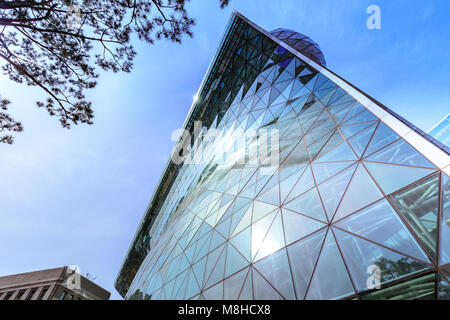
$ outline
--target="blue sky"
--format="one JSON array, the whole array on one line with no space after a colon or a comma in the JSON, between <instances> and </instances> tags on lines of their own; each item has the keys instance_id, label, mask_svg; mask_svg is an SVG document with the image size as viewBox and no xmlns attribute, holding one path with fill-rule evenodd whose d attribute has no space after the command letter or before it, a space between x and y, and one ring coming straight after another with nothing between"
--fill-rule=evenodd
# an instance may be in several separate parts
<instances>
[{"instance_id":1,"label":"blue sky","mask_svg":"<svg viewBox=\"0 0 450 320\"><path fill-rule=\"evenodd\" d=\"M42 92L35 88L28 88L10 82L0 75L0 93L12 101L11 114L24 123L25 131L17 136L14 145L0 145L0 275L4 275L72 264L80 265L82 273L89 272L97 277L96 282L112 292L112 298L120 298L112 285L141 218L164 167L173 144L170 140L172 131L182 126L196 92L218 45L233 8L267 30L283 27L296 30L309 36L320 45L327 61L328 67L422 129L427 130L450 112L450 21L448 17L450 2L446 0L421 1L403 0L282 0L232 0L228 8L220 11L217 0L192 0L188 8L197 21L193 39L186 38L182 45L161 41L152 46L136 43L138 54L133 72L129 74L104 74L97 88L89 94L95 109L95 125L80 126L67 130L61 128L59 122L34 106L34 101L42 98ZM366 27L367 7L373 3L381 7L382 30L370 30Z\"/></svg>"}]
</instances>

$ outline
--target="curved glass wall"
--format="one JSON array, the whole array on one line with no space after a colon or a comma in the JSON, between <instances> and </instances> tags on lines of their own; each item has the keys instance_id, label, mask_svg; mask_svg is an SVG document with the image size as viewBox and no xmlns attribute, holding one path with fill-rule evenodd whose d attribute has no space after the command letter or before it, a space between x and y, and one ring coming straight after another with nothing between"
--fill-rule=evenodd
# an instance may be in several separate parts
<instances>
[{"instance_id":1,"label":"curved glass wall","mask_svg":"<svg viewBox=\"0 0 450 320\"><path fill-rule=\"evenodd\" d=\"M133 280L125 292L127 299L344 299L449 298L448 267L450 260L449 178L440 169L339 85L239 17L234 15L227 34L226 50L222 48L209 77L213 85L200 93L198 105L204 107L190 119L202 122L189 145L191 150L202 150L199 162L187 157L176 174L166 195L160 198L160 209L150 228L137 234L146 248L135 273L125 264L118 279L119 284L126 275Z\"/></svg>"}]
</instances>

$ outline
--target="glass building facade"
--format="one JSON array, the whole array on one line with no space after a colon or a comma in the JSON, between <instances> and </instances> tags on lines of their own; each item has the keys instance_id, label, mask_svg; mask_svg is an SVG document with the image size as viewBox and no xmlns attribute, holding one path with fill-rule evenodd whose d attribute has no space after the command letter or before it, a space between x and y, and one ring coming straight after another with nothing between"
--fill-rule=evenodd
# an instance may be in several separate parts
<instances>
[{"instance_id":1,"label":"glass building facade","mask_svg":"<svg viewBox=\"0 0 450 320\"><path fill-rule=\"evenodd\" d=\"M235 11L231 18L219 47L184 125L184 130L194 138L182 139L174 150L135 236L115 283L117 290L127 299L440 299L450 299L450 158L448 149L328 69L319 46L306 36L284 29L267 32ZM187 149L202 150L201 161L174 161ZM233 140L230 133L238 132L245 138ZM206 132L219 132L209 140Z\"/></svg>"}]
</instances>

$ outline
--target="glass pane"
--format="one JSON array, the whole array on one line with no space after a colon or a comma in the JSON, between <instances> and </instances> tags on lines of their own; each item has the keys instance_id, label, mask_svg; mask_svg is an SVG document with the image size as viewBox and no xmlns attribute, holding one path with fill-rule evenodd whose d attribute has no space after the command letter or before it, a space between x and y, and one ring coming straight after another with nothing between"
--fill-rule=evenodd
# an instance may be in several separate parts
<instances>
[{"instance_id":1,"label":"glass pane","mask_svg":"<svg viewBox=\"0 0 450 320\"><path fill-rule=\"evenodd\" d=\"M340 133L336 130L334 133L323 148L320 151L320 152L317 157L319 157L327 152L337 145L343 142L344 141Z\"/></svg>"},{"instance_id":2,"label":"glass pane","mask_svg":"<svg viewBox=\"0 0 450 320\"><path fill-rule=\"evenodd\" d=\"M223 300L223 282L221 282L203 292L203 295L206 300Z\"/></svg>"},{"instance_id":3,"label":"glass pane","mask_svg":"<svg viewBox=\"0 0 450 320\"><path fill-rule=\"evenodd\" d=\"M280 191L281 201L284 202L292 189L300 177L302 173L302 170L297 170L297 172L296 172L287 178L283 180L280 180Z\"/></svg>"},{"instance_id":4,"label":"glass pane","mask_svg":"<svg viewBox=\"0 0 450 320\"><path fill-rule=\"evenodd\" d=\"M229 278L224 281L224 299L227 300L237 300L241 291L245 281L248 274L249 268L246 268Z\"/></svg>"},{"instance_id":5,"label":"glass pane","mask_svg":"<svg viewBox=\"0 0 450 320\"><path fill-rule=\"evenodd\" d=\"M315 186L313 176L312 177L312 172L310 166L308 166L304 173L295 186L285 201L289 201L297 197L305 192Z\"/></svg>"},{"instance_id":6,"label":"glass pane","mask_svg":"<svg viewBox=\"0 0 450 320\"><path fill-rule=\"evenodd\" d=\"M360 113L356 116L348 120L347 121L348 117L345 118L347 119L343 122L346 124L353 124L365 122L374 121L378 120L379 119L372 114L372 113L367 110L364 110L364 111Z\"/></svg>"},{"instance_id":7,"label":"glass pane","mask_svg":"<svg viewBox=\"0 0 450 320\"><path fill-rule=\"evenodd\" d=\"M318 189L323 201L327 215L329 220L331 220L340 201L343 195L352 176L356 166L354 165L341 173L320 185L319 185Z\"/></svg>"},{"instance_id":8,"label":"glass pane","mask_svg":"<svg viewBox=\"0 0 450 320\"><path fill-rule=\"evenodd\" d=\"M441 300L450 300L450 281L448 277L443 273L439 273L439 284L438 299Z\"/></svg>"},{"instance_id":9,"label":"glass pane","mask_svg":"<svg viewBox=\"0 0 450 320\"><path fill-rule=\"evenodd\" d=\"M340 299L355 293L350 279L331 230L329 230L324 244L312 279L307 294L306 299L311 300L321 300Z\"/></svg>"},{"instance_id":10,"label":"glass pane","mask_svg":"<svg viewBox=\"0 0 450 320\"><path fill-rule=\"evenodd\" d=\"M279 251L261 260L254 264L254 266L269 283L280 292L282 296L286 299L291 300L295 299L294 291L291 274L286 252L286 248Z\"/></svg>"},{"instance_id":11,"label":"glass pane","mask_svg":"<svg viewBox=\"0 0 450 320\"><path fill-rule=\"evenodd\" d=\"M371 127L367 129L355 136L349 139L348 141L351 146L356 153L359 159L362 156L371 138L375 128L375 125L372 125Z\"/></svg>"},{"instance_id":12,"label":"glass pane","mask_svg":"<svg viewBox=\"0 0 450 320\"><path fill-rule=\"evenodd\" d=\"M370 143L365 153L367 155L369 155L382 148L392 142L400 138L396 133L385 124L381 121L380 123L374 134Z\"/></svg>"},{"instance_id":13,"label":"glass pane","mask_svg":"<svg viewBox=\"0 0 450 320\"><path fill-rule=\"evenodd\" d=\"M359 164L356 170L341 202L335 216L334 221L338 220L374 202L383 197L383 196L371 178L362 164Z\"/></svg>"},{"instance_id":14,"label":"glass pane","mask_svg":"<svg viewBox=\"0 0 450 320\"><path fill-rule=\"evenodd\" d=\"M323 162L342 161L346 161L357 160L354 154L346 142L344 142L339 145L325 154L319 158L318 157L317 162Z\"/></svg>"},{"instance_id":15,"label":"glass pane","mask_svg":"<svg viewBox=\"0 0 450 320\"><path fill-rule=\"evenodd\" d=\"M412 147L408 143L403 140L399 140L365 159L371 161L405 165L424 167L431 168L435 168L435 166L430 162L422 155Z\"/></svg>"},{"instance_id":16,"label":"glass pane","mask_svg":"<svg viewBox=\"0 0 450 320\"><path fill-rule=\"evenodd\" d=\"M436 277L434 273L424 276L405 282L383 289L375 291L365 295L360 296L362 300L435 300L436 281Z\"/></svg>"},{"instance_id":17,"label":"glass pane","mask_svg":"<svg viewBox=\"0 0 450 320\"><path fill-rule=\"evenodd\" d=\"M279 185L277 182L277 184L267 191L262 191L263 193L258 196L257 200L278 206L280 205L280 192Z\"/></svg>"},{"instance_id":18,"label":"glass pane","mask_svg":"<svg viewBox=\"0 0 450 320\"><path fill-rule=\"evenodd\" d=\"M442 208L441 219L440 248L440 265L444 265L450 263L450 180L448 176L443 173L442 176Z\"/></svg>"},{"instance_id":19,"label":"glass pane","mask_svg":"<svg viewBox=\"0 0 450 320\"><path fill-rule=\"evenodd\" d=\"M205 266L207 261L207 257L205 257L200 260L200 261L195 264L194 264L192 268L197 280L198 280L199 284L203 284L205 271Z\"/></svg>"},{"instance_id":20,"label":"glass pane","mask_svg":"<svg viewBox=\"0 0 450 320\"><path fill-rule=\"evenodd\" d=\"M295 286L298 299L303 299L305 295L315 265L326 234L326 229L324 229L302 240L287 247L290 262Z\"/></svg>"},{"instance_id":21,"label":"glass pane","mask_svg":"<svg viewBox=\"0 0 450 320\"><path fill-rule=\"evenodd\" d=\"M409 231L385 199L384 199L367 208L335 224L338 227L372 241L376 242L425 262L430 262Z\"/></svg>"},{"instance_id":22,"label":"glass pane","mask_svg":"<svg viewBox=\"0 0 450 320\"><path fill-rule=\"evenodd\" d=\"M315 179L316 179L316 183L319 184L341 171L348 167L354 163L353 161L345 161L341 162L329 162L327 163L315 162L311 165L313 170Z\"/></svg>"},{"instance_id":23,"label":"glass pane","mask_svg":"<svg viewBox=\"0 0 450 320\"><path fill-rule=\"evenodd\" d=\"M224 273L226 258L226 249L224 248L214 267L213 268L211 273L209 277L206 282L206 287L213 285L224 278Z\"/></svg>"},{"instance_id":24,"label":"glass pane","mask_svg":"<svg viewBox=\"0 0 450 320\"><path fill-rule=\"evenodd\" d=\"M284 231L286 239L286 245L290 244L308 235L325 226L325 224L316 220L311 219L307 217L296 213L287 209L282 209L282 213L284 226Z\"/></svg>"},{"instance_id":25,"label":"glass pane","mask_svg":"<svg viewBox=\"0 0 450 320\"><path fill-rule=\"evenodd\" d=\"M252 268L250 268L249 272L246 279L244 283L244 285L239 296L239 300L251 300L254 298L253 291L252 271Z\"/></svg>"},{"instance_id":26,"label":"glass pane","mask_svg":"<svg viewBox=\"0 0 450 320\"><path fill-rule=\"evenodd\" d=\"M364 161L365 165L375 180L384 192L387 195L410 184L427 176L436 171L432 169L428 169L405 166L394 165Z\"/></svg>"},{"instance_id":27,"label":"glass pane","mask_svg":"<svg viewBox=\"0 0 450 320\"><path fill-rule=\"evenodd\" d=\"M182 299L189 299L196 295L200 292L200 289L197 280L194 275L191 268L191 270L189 273L189 277L187 283L186 290L187 291L183 294Z\"/></svg>"},{"instance_id":28,"label":"glass pane","mask_svg":"<svg viewBox=\"0 0 450 320\"><path fill-rule=\"evenodd\" d=\"M399 213L412 229L419 240L436 261L437 230L437 226L439 206L439 173L398 193L392 195L390 199Z\"/></svg>"},{"instance_id":29,"label":"glass pane","mask_svg":"<svg viewBox=\"0 0 450 320\"><path fill-rule=\"evenodd\" d=\"M359 292L369 290L368 285L369 276L368 269L373 266L380 268L380 285L429 268L429 266L421 262L417 261L375 244L335 228L333 228L338 242L343 253L344 258L349 269L355 284Z\"/></svg>"},{"instance_id":30,"label":"glass pane","mask_svg":"<svg viewBox=\"0 0 450 320\"><path fill-rule=\"evenodd\" d=\"M347 139L362 131L370 126L375 126L375 124L371 123L363 123L361 124L357 124L342 126L341 125L340 130Z\"/></svg>"},{"instance_id":31,"label":"glass pane","mask_svg":"<svg viewBox=\"0 0 450 320\"><path fill-rule=\"evenodd\" d=\"M224 278L228 277L238 271L249 265L249 263L233 246L229 243L228 242L227 249L226 264L225 269L225 273Z\"/></svg>"},{"instance_id":32,"label":"glass pane","mask_svg":"<svg viewBox=\"0 0 450 320\"><path fill-rule=\"evenodd\" d=\"M253 203L253 211L252 222L255 222L266 216L270 213L275 211L278 207L276 206L265 203L258 201L255 200Z\"/></svg>"},{"instance_id":33,"label":"glass pane","mask_svg":"<svg viewBox=\"0 0 450 320\"><path fill-rule=\"evenodd\" d=\"M250 227L239 233L234 237L229 240L232 245L236 248L243 257L247 259L247 261L251 261L251 227Z\"/></svg>"},{"instance_id":34,"label":"glass pane","mask_svg":"<svg viewBox=\"0 0 450 320\"><path fill-rule=\"evenodd\" d=\"M223 245L214 251L208 254L208 259L206 264L205 273L203 284L207 284L207 282L211 276L218 262L219 262L219 264L221 259L225 261L225 256L224 252L226 251L225 249L225 245Z\"/></svg>"},{"instance_id":35,"label":"glass pane","mask_svg":"<svg viewBox=\"0 0 450 320\"><path fill-rule=\"evenodd\" d=\"M253 281L254 295L255 299L260 300L281 300L283 299L277 291L263 278L259 272L254 269L253 270L252 272L253 276Z\"/></svg>"},{"instance_id":36,"label":"glass pane","mask_svg":"<svg viewBox=\"0 0 450 320\"><path fill-rule=\"evenodd\" d=\"M261 259L275 252L281 248L285 246L285 238L284 234L283 227L281 212L278 213L269 229L267 234L262 242L259 243L259 247L255 257L254 261ZM256 243L254 248L258 247L258 243Z\"/></svg>"},{"instance_id":37,"label":"glass pane","mask_svg":"<svg viewBox=\"0 0 450 320\"><path fill-rule=\"evenodd\" d=\"M357 103L355 103L351 110L347 115L344 122L352 118L360 113L365 110L367 110L361 104Z\"/></svg>"},{"instance_id":38,"label":"glass pane","mask_svg":"<svg viewBox=\"0 0 450 320\"><path fill-rule=\"evenodd\" d=\"M288 203L283 206L284 207L307 216L326 222L327 221L323 207L321 202L316 188L314 188L309 191Z\"/></svg>"}]
</instances>

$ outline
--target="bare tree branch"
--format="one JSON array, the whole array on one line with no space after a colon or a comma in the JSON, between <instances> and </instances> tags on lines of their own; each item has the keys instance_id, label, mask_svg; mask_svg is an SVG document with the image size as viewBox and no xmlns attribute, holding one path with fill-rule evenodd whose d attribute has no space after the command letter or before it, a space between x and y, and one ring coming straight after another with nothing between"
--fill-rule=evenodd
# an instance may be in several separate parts
<instances>
[{"instance_id":1,"label":"bare tree branch","mask_svg":"<svg viewBox=\"0 0 450 320\"><path fill-rule=\"evenodd\" d=\"M85 97L86 90L94 88L97 84L99 70L131 72L136 53L131 43L132 37L136 36L141 40L151 44L160 39L166 39L180 43L184 36L192 37L192 27L196 21L187 14L186 4L189 0L55 0L0 0L0 62L2 73L14 81L41 88L47 97L44 101L38 101L36 106L45 108L51 116L57 116L63 127L68 128L79 123L92 124L94 115L91 104ZM10 101L0 97L0 142L13 143L13 137L11 133L23 131L23 127L6 113ZM67 14L71 5L77 5L79 16ZM230 0L219 0L220 8L227 6ZM75 18L79 24L71 27L68 21Z\"/></svg>"}]
</instances>

